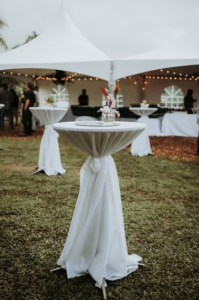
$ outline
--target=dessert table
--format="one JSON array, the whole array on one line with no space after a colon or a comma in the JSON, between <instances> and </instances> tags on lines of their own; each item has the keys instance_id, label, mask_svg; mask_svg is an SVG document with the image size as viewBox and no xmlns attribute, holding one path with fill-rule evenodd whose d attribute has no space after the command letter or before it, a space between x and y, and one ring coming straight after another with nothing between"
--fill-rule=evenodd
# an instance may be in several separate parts
<instances>
[{"instance_id":1,"label":"dessert table","mask_svg":"<svg viewBox=\"0 0 199 300\"><path fill-rule=\"evenodd\" d=\"M2 109L5 105L4 104L0 104L0 109ZM0 147L0 150L4 150L4 149Z\"/></svg>"},{"instance_id":2,"label":"dessert table","mask_svg":"<svg viewBox=\"0 0 199 300\"><path fill-rule=\"evenodd\" d=\"M96 282L96 286L102 287L104 298L106 300L105 279L112 280L116 280L126 276L138 268L141 257L137 255L128 255L124 227L119 182L115 164L111 154L118 152L134 140L144 130L145 125L140 123L116 122L117 126L98 127L86 126L78 126L76 122L66 122L54 124L53 128L65 139L80 151L88 155L89 157L81 168L80 175L80 189L74 213L65 245L57 264L62 268L67 270L67 277L71 278L89 273ZM84 122L83 123L91 124L94 122Z\"/></svg>"},{"instance_id":3,"label":"dessert table","mask_svg":"<svg viewBox=\"0 0 199 300\"><path fill-rule=\"evenodd\" d=\"M43 171L49 176L51 175L64 174L65 172L62 166L60 156L58 141L58 133L54 130L52 125L62 119L66 113L68 109L61 108L43 107L30 107L30 110L35 117L41 121L41 123L45 125L45 130L41 141L39 157L39 165L38 169L34 174Z\"/></svg>"},{"instance_id":4,"label":"dessert table","mask_svg":"<svg viewBox=\"0 0 199 300\"><path fill-rule=\"evenodd\" d=\"M131 147L131 153L132 155L141 156L145 156L149 154L152 154L150 143L149 136L150 133L148 127L149 129L150 124L149 123L150 121L148 115L152 114L153 113L158 109L156 108L138 108L130 107L129 109L136 114L142 117L135 122L138 123L144 123L146 126L145 130L140 135L132 144Z\"/></svg>"}]
</instances>

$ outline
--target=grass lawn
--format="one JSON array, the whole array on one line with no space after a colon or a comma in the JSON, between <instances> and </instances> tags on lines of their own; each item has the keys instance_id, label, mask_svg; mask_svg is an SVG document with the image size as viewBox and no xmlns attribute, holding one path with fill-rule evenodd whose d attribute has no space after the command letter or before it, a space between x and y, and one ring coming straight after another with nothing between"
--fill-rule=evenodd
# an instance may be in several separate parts
<instances>
[{"instance_id":1,"label":"grass lawn","mask_svg":"<svg viewBox=\"0 0 199 300\"><path fill-rule=\"evenodd\" d=\"M0 295L0 299L39 300L56 299L65 300L88 299L93 300L102 299L102 291L95 287L95 282L89 275L68 280L64 270L50 274L49 269L54 268L63 248L69 228L79 190L79 171L87 157L59 138L62 163L67 172L62 176L31 175L37 165L40 142L40 137L27 140L8 138L0 140L1 146L8 150L0 152ZM123 150L113 156L117 167L120 184L126 235L129 255L135 253L141 256L146 267L139 269L125 278L114 282L108 282L107 293L109 299L139 300L144 299L177 299L182 300L199 299L199 161L172 160L161 156L137 158L130 155L127 150Z\"/></svg>"}]
</instances>

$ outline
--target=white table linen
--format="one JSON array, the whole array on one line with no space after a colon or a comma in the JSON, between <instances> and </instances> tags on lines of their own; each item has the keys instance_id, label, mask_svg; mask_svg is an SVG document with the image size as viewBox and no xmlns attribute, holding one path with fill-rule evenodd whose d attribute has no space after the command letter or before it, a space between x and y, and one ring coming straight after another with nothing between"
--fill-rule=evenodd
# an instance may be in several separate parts
<instances>
[{"instance_id":1,"label":"white table linen","mask_svg":"<svg viewBox=\"0 0 199 300\"><path fill-rule=\"evenodd\" d=\"M62 166L60 156L58 141L58 133L54 130L52 125L62 119L66 113L68 109L60 108L55 108L35 107L31 107L30 109L34 116L39 119L41 123L45 125L45 130L41 141L39 157L39 167L37 172L34 173L39 172L43 170L48 176L60 174L64 174L66 171Z\"/></svg>"},{"instance_id":2,"label":"white table linen","mask_svg":"<svg viewBox=\"0 0 199 300\"><path fill-rule=\"evenodd\" d=\"M138 268L138 262L142 259L137 255L128 255L124 227L119 184L117 172L114 161L110 155L117 152L122 149L135 139L145 128L144 124L121 122L119 126L107 127L86 127L75 125L74 121L63 123L54 124L53 128L65 139L82 152L89 155L80 172L80 189L74 213L68 235L64 248L57 264L66 269L68 278L84 275L89 272L96 282L97 286L101 287L103 278L110 280L115 280L126 276Z\"/></svg>"},{"instance_id":3,"label":"white table linen","mask_svg":"<svg viewBox=\"0 0 199 300\"><path fill-rule=\"evenodd\" d=\"M193 114L179 113L166 113L164 116L162 124L162 131L164 136L181 136L198 137L198 136L197 115Z\"/></svg>"},{"instance_id":4,"label":"white table linen","mask_svg":"<svg viewBox=\"0 0 199 300\"><path fill-rule=\"evenodd\" d=\"M158 109L154 108L136 108L130 107L129 109L136 114L142 116L135 122L138 123L144 123L146 126L145 130L140 134L138 138L134 141L133 142L131 146L131 153L132 155L141 156L139 157L145 156L149 154L152 154L149 137L150 131L149 132L150 124L150 119L147 117Z\"/></svg>"}]
</instances>

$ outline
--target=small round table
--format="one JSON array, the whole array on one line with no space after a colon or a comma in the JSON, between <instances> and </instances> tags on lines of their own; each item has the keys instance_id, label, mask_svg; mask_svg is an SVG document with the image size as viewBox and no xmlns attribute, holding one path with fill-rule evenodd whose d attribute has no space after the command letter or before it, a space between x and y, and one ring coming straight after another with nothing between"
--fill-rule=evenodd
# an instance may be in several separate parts
<instances>
[{"instance_id":1,"label":"small round table","mask_svg":"<svg viewBox=\"0 0 199 300\"><path fill-rule=\"evenodd\" d=\"M148 126L149 128L149 119L148 115L152 114L153 113L158 109L156 108L136 108L130 107L129 109L136 114L142 116L136 122L140 123L144 123L146 126L145 130L142 133L132 144L131 147L131 153L132 155L141 156L145 156L149 154L152 154L149 137Z\"/></svg>"},{"instance_id":2,"label":"small round table","mask_svg":"<svg viewBox=\"0 0 199 300\"><path fill-rule=\"evenodd\" d=\"M90 273L98 287L102 287L104 298L106 300L105 282L104 278L111 280L123 278L138 268L141 258L137 255L128 255L124 227L118 176L115 164L111 154L118 152L125 147L136 138L144 130L145 125L140 123L118 122L119 126L103 127L79 126L74 122L64 122L64 123L53 124L53 128L65 139L80 151L89 155L80 172L80 189L74 213L65 245L57 264L67 271L68 278L79 276Z\"/></svg>"},{"instance_id":3,"label":"small round table","mask_svg":"<svg viewBox=\"0 0 199 300\"><path fill-rule=\"evenodd\" d=\"M52 175L63 174L66 172L63 168L61 162L58 141L58 134L54 130L52 125L62 119L68 110L63 108L34 107L30 107L30 111L32 112L35 117L41 121L41 123L45 125L45 130L41 141L39 157L39 165L38 169L34 174L43 171L49 176Z\"/></svg>"},{"instance_id":4,"label":"small round table","mask_svg":"<svg viewBox=\"0 0 199 300\"><path fill-rule=\"evenodd\" d=\"M5 105L4 104L0 104L0 109L2 109ZM6 150L4 149L0 147L0 150Z\"/></svg>"}]
</instances>

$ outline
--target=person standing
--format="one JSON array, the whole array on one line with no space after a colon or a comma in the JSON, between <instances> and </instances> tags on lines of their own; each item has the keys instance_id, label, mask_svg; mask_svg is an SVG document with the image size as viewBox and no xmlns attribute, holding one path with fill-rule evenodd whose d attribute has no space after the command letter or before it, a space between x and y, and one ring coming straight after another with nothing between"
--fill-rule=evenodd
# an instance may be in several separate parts
<instances>
[{"instance_id":1,"label":"person standing","mask_svg":"<svg viewBox=\"0 0 199 300\"><path fill-rule=\"evenodd\" d=\"M186 96L185 96L184 100L184 104L185 110L186 110L188 114L193 114L192 107L193 109L193 103L197 101L196 99L193 99L192 93L193 95L193 90L189 89Z\"/></svg>"},{"instance_id":2,"label":"person standing","mask_svg":"<svg viewBox=\"0 0 199 300\"><path fill-rule=\"evenodd\" d=\"M19 100L17 95L14 89L10 89L10 91L13 95L12 109L13 117L13 125L14 123L14 117L15 119L15 126L19 125L18 124L18 112Z\"/></svg>"},{"instance_id":3,"label":"person standing","mask_svg":"<svg viewBox=\"0 0 199 300\"><path fill-rule=\"evenodd\" d=\"M86 89L84 89L83 88L82 93L78 98L79 105L89 106L88 105L89 101L89 97L86 93Z\"/></svg>"},{"instance_id":4,"label":"person standing","mask_svg":"<svg viewBox=\"0 0 199 300\"><path fill-rule=\"evenodd\" d=\"M4 106L2 110L1 108L1 129L4 129L4 119L5 115L7 115L9 119L9 123L10 129L14 129L13 126L13 120L12 107L12 103L14 98L11 92L9 91L8 90L8 86L5 82L5 84L3 84L3 90L0 94L0 103L5 105Z\"/></svg>"},{"instance_id":5,"label":"person standing","mask_svg":"<svg viewBox=\"0 0 199 300\"><path fill-rule=\"evenodd\" d=\"M20 134L20 136L24 136L31 135L32 133L32 114L30 110L28 109L31 107L33 107L36 101L35 94L33 93L33 89L34 85L30 82L28 82L26 88L25 99L22 114L22 122L24 126L24 133L22 134Z\"/></svg>"}]
</instances>

